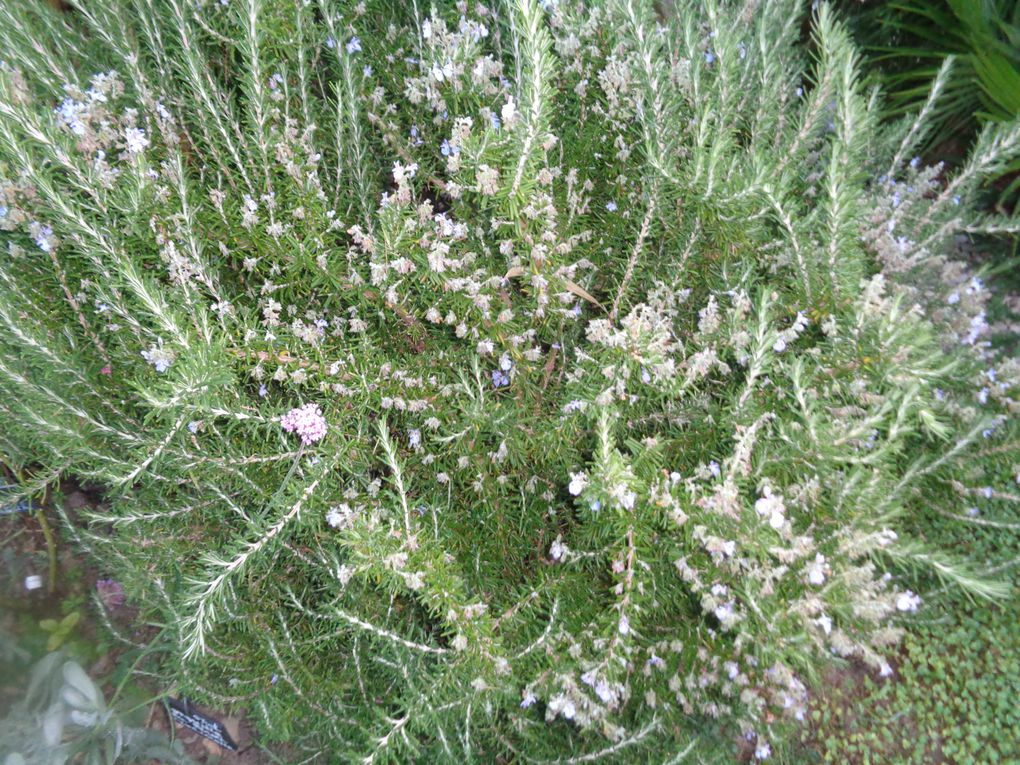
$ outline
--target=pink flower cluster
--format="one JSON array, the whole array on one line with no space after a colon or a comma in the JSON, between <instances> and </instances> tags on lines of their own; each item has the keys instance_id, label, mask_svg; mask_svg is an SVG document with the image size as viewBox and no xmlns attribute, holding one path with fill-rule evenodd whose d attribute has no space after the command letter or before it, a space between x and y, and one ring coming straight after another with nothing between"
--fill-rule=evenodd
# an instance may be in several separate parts
<instances>
[{"instance_id":1,"label":"pink flower cluster","mask_svg":"<svg viewBox=\"0 0 1020 765\"><path fill-rule=\"evenodd\" d=\"M300 436L303 444L307 445L315 443L322 439L325 435L327 430L327 423L318 405L313 403L309 403L291 410L280 418L280 422L283 429L288 432L293 432Z\"/></svg>"}]
</instances>

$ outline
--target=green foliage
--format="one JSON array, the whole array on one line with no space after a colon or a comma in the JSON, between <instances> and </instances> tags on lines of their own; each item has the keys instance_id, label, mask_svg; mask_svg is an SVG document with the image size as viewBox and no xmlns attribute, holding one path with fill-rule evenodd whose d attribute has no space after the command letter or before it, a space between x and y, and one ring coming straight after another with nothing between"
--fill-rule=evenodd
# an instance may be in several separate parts
<instances>
[{"instance_id":1,"label":"green foliage","mask_svg":"<svg viewBox=\"0 0 1020 765\"><path fill-rule=\"evenodd\" d=\"M856 11L855 27L873 62L882 69L881 81L889 101L888 114L900 116L921 108L941 67L950 66L942 93L932 113L929 147L948 143L967 144L984 121L1007 122L1020 117L1020 6L1011 0L904 0L868 4L862 10L859 3L846 3L847 8ZM1020 171L1020 163L1013 163L1004 169L1004 174ZM1004 200L1017 185L1013 184L1001 193Z\"/></svg>"},{"instance_id":2,"label":"green foliage","mask_svg":"<svg viewBox=\"0 0 1020 765\"><path fill-rule=\"evenodd\" d=\"M74 629L81 618L81 611L74 611L64 616L59 622L55 619L49 618L44 619L39 622L39 627L49 634L47 645L47 650L52 651L58 650L67 640L73 633Z\"/></svg>"},{"instance_id":3,"label":"green foliage","mask_svg":"<svg viewBox=\"0 0 1020 765\"><path fill-rule=\"evenodd\" d=\"M9 255L0 269L0 431L6 458L44 484L65 471L104 488L109 505L66 528L121 583L168 657L160 671L199 702L248 705L267 739L284 740L300 758L347 762L666 761L729 756L737 740L755 757L808 709L809 686L835 654L887 674L905 622L932 581L986 601L1008 597L1009 588L962 552L933 546L916 523L929 512L957 516L969 492L1016 499L1018 366L987 347L986 288L954 255L956 234L1020 232L1018 218L974 215L970 195L1020 153L1020 122L987 127L957 174L909 162L927 134L930 108L892 128L879 125L879 97L862 86L852 39L826 4L813 17L811 56L801 48L796 0L689 4L662 20L648 1L508 0L490 6L410 2L89 0L62 14L19 0L0 4L0 232Z\"/></svg>"},{"instance_id":4,"label":"green foliage","mask_svg":"<svg viewBox=\"0 0 1020 765\"><path fill-rule=\"evenodd\" d=\"M907 0L907 2L887 3L874 11L881 32L892 42L879 50L879 60L911 61L912 67L889 75L891 105L902 114L917 109L927 94L928 85L944 59L953 55L960 69L947 87L940 116L946 128L955 127L976 117L1007 122L1020 112L1020 11L1009 0L982 0L975 2L960 0Z\"/></svg>"},{"instance_id":5,"label":"green foliage","mask_svg":"<svg viewBox=\"0 0 1020 765\"><path fill-rule=\"evenodd\" d=\"M62 652L56 651L47 655L33 667L24 696L0 723L0 756L4 765L60 765L71 762L94 765L156 761L184 765L193 762L184 754L179 742L171 746L161 733L127 723L123 709L108 706L101 689L75 661L67 660Z\"/></svg>"},{"instance_id":6,"label":"green foliage","mask_svg":"<svg viewBox=\"0 0 1020 765\"><path fill-rule=\"evenodd\" d=\"M1015 595L994 609L968 601L949 589L932 594L932 608L905 637L893 684L855 673L830 678L830 688L812 717L816 734L804 736L825 762L840 763L877 762L925 763L942 760L957 763L1011 763L1020 757L1020 717L1015 702L1020 688L1020 636L1016 628L1016 613L1020 604ZM958 525L944 522L931 524L928 533L934 543L965 550L988 561L991 569L1009 576L1015 590L1020 581L1020 546L1016 537L1005 537L992 527L976 525L962 535Z\"/></svg>"}]
</instances>

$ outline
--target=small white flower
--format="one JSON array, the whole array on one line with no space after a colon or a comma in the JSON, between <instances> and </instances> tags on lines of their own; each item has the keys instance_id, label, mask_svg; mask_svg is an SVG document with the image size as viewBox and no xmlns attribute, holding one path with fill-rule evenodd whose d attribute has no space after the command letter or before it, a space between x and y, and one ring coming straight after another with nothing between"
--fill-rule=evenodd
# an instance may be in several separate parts
<instances>
[{"instance_id":1,"label":"small white flower","mask_svg":"<svg viewBox=\"0 0 1020 765\"><path fill-rule=\"evenodd\" d=\"M501 112L502 122L508 126L512 125L518 115L516 104L512 95L502 107Z\"/></svg>"},{"instance_id":2,"label":"small white flower","mask_svg":"<svg viewBox=\"0 0 1020 765\"><path fill-rule=\"evenodd\" d=\"M133 127L125 129L125 140L126 150L131 154L140 154L150 143L149 139L145 137L144 131L140 128Z\"/></svg>"},{"instance_id":3,"label":"small white flower","mask_svg":"<svg viewBox=\"0 0 1020 765\"><path fill-rule=\"evenodd\" d=\"M825 571L826 559L821 553L817 554L814 562L808 566L807 570L808 580L812 585L822 585L825 580Z\"/></svg>"},{"instance_id":4,"label":"small white flower","mask_svg":"<svg viewBox=\"0 0 1020 765\"><path fill-rule=\"evenodd\" d=\"M564 556L568 548L562 543L561 537L557 537L551 545L550 548L550 557L555 561L560 561Z\"/></svg>"},{"instance_id":5,"label":"small white flower","mask_svg":"<svg viewBox=\"0 0 1020 765\"><path fill-rule=\"evenodd\" d=\"M715 608L714 613L717 618L724 626L734 617L734 604L732 600Z\"/></svg>"},{"instance_id":6,"label":"small white flower","mask_svg":"<svg viewBox=\"0 0 1020 765\"><path fill-rule=\"evenodd\" d=\"M612 496L619 502L620 506L629 511L634 509L637 497L636 493L627 488L626 484L618 484L612 491Z\"/></svg>"},{"instance_id":7,"label":"small white flower","mask_svg":"<svg viewBox=\"0 0 1020 765\"><path fill-rule=\"evenodd\" d=\"M768 516L770 526L777 530L781 529L785 522L785 507L782 495L773 495L771 487L765 486L762 497L757 500L755 504L755 509L759 516Z\"/></svg>"},{"instance_id":8,"label":"small white flower","mask_svg":"<svg viewBox=\"0 0 1020 765\"><path fill-rule=\"evenodd\" d=\"M894 542L899 538L896 532L890 529L883 529L878 533L880 544L886 546Z\"/></svg>"},{"instance_id":9,"label":"small white flower","mask_svg":"<svg viewBox=\"0 0 1020 765\"><path fill-rule=\"evenodd\" d=\"M53 231L51 227L42 225L37 222L33 222L30 227L34 240L38 247L45 252L51 252L53 244Z\"/></svg>"},{"instance_id":10,"label":"small white flower","mask_svg":"<svg viewBox=\"0 0 1020 765\"><path fill-rule=\"evenodd\" d=\"M354 513L351 507L347 503L343 503L338 506L332 508L327 512L326 517L327 522L332 528L341 529L350 525Z\"/></svg>"},{"instance_id":11,"label":"small white flower","mask_svg":"<svg viewBox=\"0 0 1020 765\"><path fill-rule=\"evenodd\" d=\"M571 495L576 496L580 495L588 485L588 478L583 471L576 473L570 473L571 479L567 489Z\"/></svg>"},{"instance_id":12,"label":"small white flower","mask_svg":"<svg viewBox=\"0 0 1020 765\"><path fill-rule=\"evenodd\" d=\"M157 372L162 373L166 371L173 362L175 357L173 352L165 349L161 346L153 345L147 350L141 351L142 357L154 367Z\"/></svg>"},{"instance_id":13,"label":"small white flower","mask_svg":"<svg viewBox=\"0 0 1020 765\"><path fill-rule=\"evenodd\" d=\"M454 79L455 74L452 61L448 61L441 66L437 63L434 63L431 71L431 75L437 82L441 82Z\"/></svg>"},{"instance_id":14,"label":"small white flower","mask_svg":"<svg viewBox=\"0 0 1020 765\"><path fill-rule=\"evenodd\" d=\"M921 604L921 598L911 591L908 590L898 595L896 602L896 606L899 611L906 612L915 612Z\"/></svg>"}]
</instances>

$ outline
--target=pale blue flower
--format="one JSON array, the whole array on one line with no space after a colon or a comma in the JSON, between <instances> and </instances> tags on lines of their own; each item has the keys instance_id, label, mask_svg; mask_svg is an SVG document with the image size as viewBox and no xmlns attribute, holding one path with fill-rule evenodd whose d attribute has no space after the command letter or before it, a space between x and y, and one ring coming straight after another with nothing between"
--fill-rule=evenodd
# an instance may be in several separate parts
<instances>
[{"instance_id":1,"label":"pale blue flower","mask_svg":"<svg viewBox=\"0 0 1020 765\"><path fill-rule=\"evenodd\" d=\"M39 248L45 252L49 252L51 249L51 244L49 239L53 234L52 228L48 226L44 226L40 228L39 233L36 237L35 242Z\"/></svg>"}]
</instances>

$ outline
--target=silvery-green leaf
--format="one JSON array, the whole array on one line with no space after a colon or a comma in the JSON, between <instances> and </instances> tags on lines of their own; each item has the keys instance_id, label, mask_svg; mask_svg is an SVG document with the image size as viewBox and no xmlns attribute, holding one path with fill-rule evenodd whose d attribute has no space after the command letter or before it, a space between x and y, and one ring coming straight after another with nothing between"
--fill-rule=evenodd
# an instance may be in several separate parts
<instances>
[{"instance_id":1,"label":"silvery-green leaf","mask_svg":"<svg viewBox=\"0 0 1020 765\"><path fill-rule=\"evenodd\" d=\"M61 704L54 704L49 709L44 717L42 728L44 742L50 747L56 747L60 742L62 737L64 726L64 712Z\"/></svg>"},{"instance_id":2,"label":"silvery-green leaf","mask_svg":"<svg viewBox=\"0 0 1020 765\"><path fill-rule=\"evenodd\" d=\"M90 702L90 708L102 708L102 695L98 688L77 662L67 661L63 666L63 675L66 685L74 689ZM71 704L80 708L87 708L76 704Z\"/></svg>"},{"instance_id":3,"label":"silvery-green leaf","mask_svg":"<svg viewBox=\"0 0 1020 765\"><path fill-rule=\"evenodd\" d=\"M120 755L124 747L124 734L123 727L118 720L116 727L114 742L115 746L114 747L113 761L115 761Z\"/></svg>"},{"instance_id":4,"label":"silvery-green leaf","mask_svg":"<svg viewBox=\"0 0 1020 765\"><path fill-rule=\"evenodd\" d=\"M24 757L19 752L13 752L8 754L4 761L3 765L27 765Z\"/></svg>"},{"instance_id":5,"label":"silvery-green leaf","mask_svg":"<svg viewBox=\"0 0 1020 765\"><path fill-rule=\"evenodd\" d=\"M32 669L28 687L25 698L26 705L31 707L47 702L51 684L59 664L63 659L63 652L56 652L45 655Z\"/></svg>"},{"instance_id":6,"label":"silvery-green leaf","mask_svg":"<svg viewBox=\"0 0 1020 765\"><path fill-rule=\"evenodd\" d=\"M87 713L96 711L94 703L75 688L67 685L65 685L61 688L60 695L61 700L68 706L73 709L79 710Z\"/></svg>"},{"instance_id":7,"label":"silvery-green leaf","mask_svg":"<svg viewBox=\"0 0 1020 765\"><path fill-rule=\"evenodd\" d=\"M71 722L76 725L85 728L95 727L98 720L98 713L94 711L85 711L78 709L72 709L68 715Z\"/></svg>"}]
</instances>

